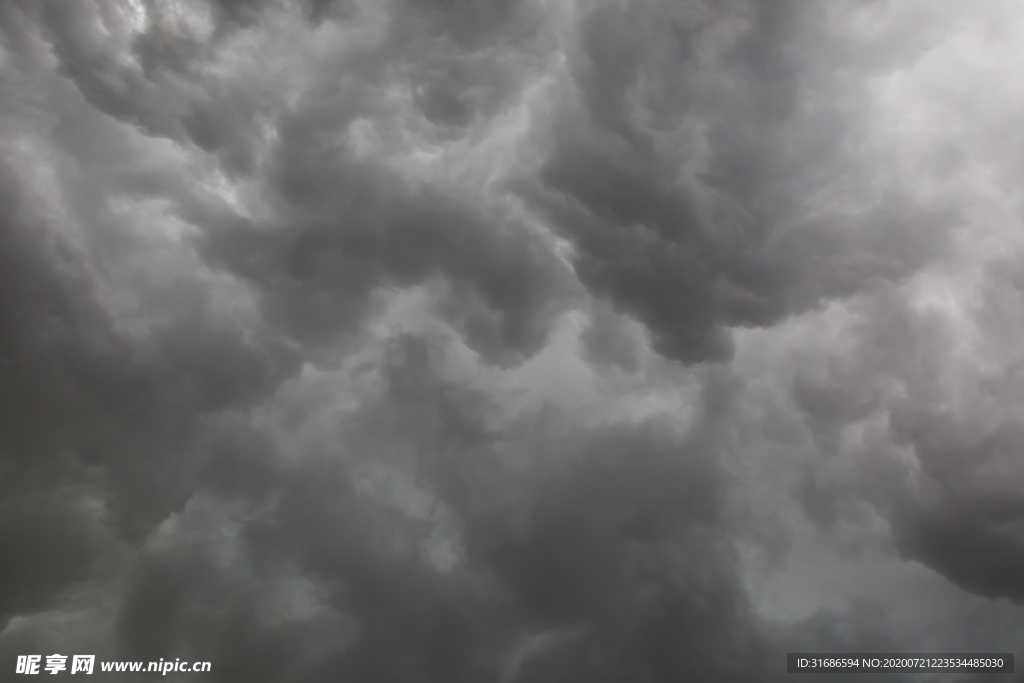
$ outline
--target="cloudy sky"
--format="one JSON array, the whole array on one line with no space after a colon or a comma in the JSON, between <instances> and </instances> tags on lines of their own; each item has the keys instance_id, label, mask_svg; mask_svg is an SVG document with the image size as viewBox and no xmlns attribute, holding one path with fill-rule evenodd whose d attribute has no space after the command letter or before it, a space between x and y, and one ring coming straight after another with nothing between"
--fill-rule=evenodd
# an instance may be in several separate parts
<instances>
[{"instance_id":1,"label":"cloudy sky","mask_svg":"<svg viewBox=\"0 0 1024 683\"><path fill-rule=\"evenodd\" d=\"M96 654L99 659L209 659L213 672L164 681L426 683L638 683L783 681L786 651L1014 652L1024 657L1024 95L1024 10L1013 0L10 0L0 3L0 670L7 681L18 654Z\"/></svg>"}]
</instances>

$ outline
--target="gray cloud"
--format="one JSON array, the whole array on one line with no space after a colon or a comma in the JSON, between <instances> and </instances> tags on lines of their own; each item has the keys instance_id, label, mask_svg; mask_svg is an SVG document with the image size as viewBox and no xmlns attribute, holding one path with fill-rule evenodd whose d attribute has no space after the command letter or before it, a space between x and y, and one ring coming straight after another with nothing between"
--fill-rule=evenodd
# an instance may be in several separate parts
<instances>
[{"instance_id":1,"label":"gray cloud","mask_svg":"<svg viewBox=\"0 0 1024 683\"><path fill-rule=\"evenodd\" d=\"M871 187L872 159L849 153L863 136L864 84L826 63L844 56L829 40L832 27L798 4L700 6L693 5L606 5L589 12L582 21L573 74L579 97L566 104L566 113L553 124L553 150L527 191L578 249L577 272L590 289L650 326L659 350L685 361L727 358L731 350L727 327L768 325L832 299L908 276L937 253L949 221L936 206L921 206L902 197L900 187ZM861 69L860 78L871 76L873 64L846 64L843 69ZM796 57L804 50L815 55L813 60Z\"/></svg>"},{"instance_id":2,"label":"gray cloud","mask_svg":"<svg viewBox=\"0 0 1024 683\"><path fill-rule=\"evenodd\" d=\"M0 667L27 653L95 653L102 659L210 659L215 681L740 681L781 679L786 651L1013 650L1024 628L1019 609L1019 262L1015 99L974 85L1006 78L1018 26L998 1L974 14L953 4L806 3L252 2L9 2L0 11L0 542L0 656Z\"/></svg>"}]
</instances>

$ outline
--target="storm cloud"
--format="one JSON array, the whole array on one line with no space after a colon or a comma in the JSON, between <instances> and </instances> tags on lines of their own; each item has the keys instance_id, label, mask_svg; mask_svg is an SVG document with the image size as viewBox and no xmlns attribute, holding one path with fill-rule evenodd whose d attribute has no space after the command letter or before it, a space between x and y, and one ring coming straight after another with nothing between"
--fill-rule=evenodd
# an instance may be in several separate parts
<instances>
[{"instance_id":1,"label":"storm cloud","mask_svg":"<svg viewBox=\"0 0 1024 683\"><path fill-rule=\"evenodd\" d=\"M1024 633L1024 417L1021 413L1024 313L1019 72L1024 24L1013 2L792 1L314 0L12 0L0 10L0 668L24 654L96 654L99 660L210 660L210 674L170 674L165 680L267 681L630 682L781 680L787 651L1017 652Z\"/></svg>"}]
</instances>

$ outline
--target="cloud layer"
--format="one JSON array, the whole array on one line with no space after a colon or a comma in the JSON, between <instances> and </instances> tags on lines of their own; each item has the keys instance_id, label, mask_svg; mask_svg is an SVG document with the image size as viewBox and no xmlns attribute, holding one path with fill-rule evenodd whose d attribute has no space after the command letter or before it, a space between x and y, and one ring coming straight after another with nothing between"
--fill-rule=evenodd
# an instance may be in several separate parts
<instances>
[{"instance_id":1,"label":"cloud layer","mask_svg":"<svg viewBox=\"0 0 1024 683\"><path fill-rule=\"evenodd\" d=\"M0 558L0 667L27 653L97 654L100 659L209 659L215 681L742 681L782 679L786 651L1015 651L1024 631L1022 352L1021 99L1012 86L1022 64L1020 14L1007 2L661 2L258 0L7 2L0 13Z\"/></svg>"}]
</instances>

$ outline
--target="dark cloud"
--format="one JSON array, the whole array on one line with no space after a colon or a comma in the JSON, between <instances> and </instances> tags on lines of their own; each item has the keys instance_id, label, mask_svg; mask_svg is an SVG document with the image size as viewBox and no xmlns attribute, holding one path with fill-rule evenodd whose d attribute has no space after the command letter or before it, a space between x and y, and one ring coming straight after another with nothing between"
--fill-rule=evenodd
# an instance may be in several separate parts
<instances>
[{"instance_id":1,"label":"dark cloud","mask_svg":"<svg viewBox=\"0 0 1024 683\"><path fill-rule=\"evenodd\" d=\"M890 519L900 553L923 563L969 591L991 598L1020 599L1018 531L1021 507L1020 474L1015 455L1021 444L1019 419L1014 408L1019 392L1018 359L1008 340L1019 327L1016 279L1001 258L984 275L978 301L965 307L965 317L952 322L936 311L915 310L903 296L890 296L867 307L853 335L853 351L822 373L811 364L797 371L791 384L793 400L814 436L816 447L830 458L840 458L845 450L860 462L842 476L827 483L820 470L811 476L805 503L819 519L835 524L842 501L869 499ZM986 349L991 370L979 369L956 352L966 328L980 331L977 343ZM878 432L852 437L864 424L882 418Z\"/></svg>"},{"instance_id":2,"label":"dark cloud","mask_svg":"<svg viewBox=\"0 0 1024 683\"><path fill-rule=\"evenodd\" d=\"M312 81L297 102L288 107L273 86L290 87L285 74L278 84L263 82L256 66L213 77L207 75L219 60L240 58L231 38L218 37L217 21L243 14L254 18L258 3L226 3L221 12L199 12L205 5L173 11L159 6L147 7L146 27L121 47L129 52L129 60L115 60L119 47L101 39L102 29L129 34L127 13L101 3L63 12L56 4L45 18L60 64L87 100L105 113L157 135L216 154L229 174L251 174L275 215L259 222L227 218L190 200L173 199L184 219L209 229L200 236L202 254L216 266L257 284L271 319L303 342L334 338L362 316L374 290L418 285L435 276L449 282L447 311L483 352L496 359L537 349L568 288L565 271L543 239L506 213L482 210L448 188L415 187L379 161L359 159L350 144L360 121L390 125L389 88L408 87L424 122L442 128L465 128L477 119L499 115L522 85L521 63L469 39L482 32L531 47L539 30L524 8L422 6L397 12L384 27L381 44L337 50L326 58L322 72L302 73ZM182 65L156 48L178 49L204 32L211 35ZM362 12L339 19L340 31L358 31ZM307 55L297 55L293 66L300 70Z\"/></svg>"},{"instance_id":3,"label":"dark cloud","mask_svg":"<svg viewBox=\"0 0 1024 683\"><path fill-rule=\"evenodd\" d=\"M918 468L904 496L897 503L897 527L902 547L907 554L930 565L970 591L994 598L1008 598L1018 603L1022 600L1020 532L1024 499L1019 488L1021 474L1017 460L1023 434L1014 406L1019 389L1018 362L1006 364L1000 376L979 377L967 391L975 395L972 405L944 406L938 396L919 396L896 407L892 420L895 439L913 449ZM984 322L988 308L1000 306L992 300L987 300L980 317ZM988 286L1006 287L1005 278L997 276ZM1018 291L1009 287L1001 298L1018 298ZM997 324L1015 324L1016 315L1000 319ZM1000 331L987 332L986 339L999 340Z\"/></svg>"},{"instance_id":4,"label":"dark cloud","mask_svg":"<svg viewBox=\"0 0 1024 683\"><path fill-rule=\"evenodd\" d=\"M1013 649L1023 633L1020 580L1020 294L1013 155L964 123L980 115L996 136L1020 106L1007 94L962 106L977 73L996 81L1015 41L952 5L770 3L323 2L91 0L0 5L0 617L0 667L24 653L95 653L101 658L211 660L215 681L738 681L782 679L786 651Z\"/></svg>"},{"instance_id":5,"label":"dark cloud","mask_svg":"<svg viewBox=\"0 0 1024 683\"><path fill-rule=\"evenodd\" d=\"M14 483L25 471L58 475L52 486L60 486L65 475L77 483L89 468L99 466L114 498L105 501L127 527L144 532L152 522L161 519L183 494L171 482L182 477L171 472L166 457L185 451L201 414L248 404L272 388L291 364L287 354L272 345L257 348L242 341L243 330L212 320L203 294L178 288L179 310L165 310L166 319L155 328L151 343L134 343L120 335L100 303L100 294L74 259L77 251L17 196L17 189L8 183L8 221L3 232L4 277L8 279L0 315L4 318L3 410L2 451Z\"/></svg>"},{"instance_id":6,"label":"dark cloud","mask_svg":"<svg viewBox=\"0 0 1024 683\"><path fill-rule=\"evenodd\" d=\"M582 21L574 74L579 95L553 125L553 147L537 181L524 190L577 247L576 270L589 289L650 326L658 349L685 362L728 358L731 347L727 327L769 325L835 297L846 297L873 285L906 277L936 254L949 221L937 209L906 201L897 186L864 195L868 160L848 153L861 134L857 125L865 105L857 83L843 77L824 87L819 81L823 60L838 59L827 39L828 25L817 20L817 12L795 3L660 6L626 4L595 7ZM841 205L851 200L861 204L853 215ZM814 61L796 57L803 50L814 51Z\"/></svg>"},{"instance_id":7,"label":"dark cloud","mask_svg":"<svg viewBox=\"0 0 1024 683\"><path fill-rule=\"evenodd\" d=\"M757 640L744 624L748 620L719 510L715 469L707 454L655 425L608 427L602 435L538 434L531 439L545 452L523 451L518 468L509 462L509 433L488 428L480 399L440 380L421 341L407 338L390 356L387 391L340 426L343 453L299 462L274 474L275 510L229 532L232 521L197 505L166 522L137 566L118 620L126 656L149 657L162 653L218 660L224 680L356 677L383 680L556 680L563 675L579 680L663 680L696 675L741 678L751 673L753 662L735 662ZM361 493L359 481L379 467L402 469L415 465L422 495L436 495L426 512ZM276 615L255 596L283 580L320 588L311 614ZM450 568L431 555L447 523L465 560ZM428 444L427 462L377 454L407 452L415 444ZM324 630L337 635L320 646L301 641L307 636L323 642ZM217 538L223 532L236 539L230 551ZM302 602L301 592L283 597Z\"/></svg>"},{"instance_id":8,"label":"dark cloud","mask_svg":"<svg viewBox=\"0 0 1024 683\"><path fill-rule=\"evenodd\" d=\"M360 317L373 289L416 285L438 275L450 281L452 302L446 307L481 350L533 352L543 340L547 324L563 305L567 292L562 266L523 225L504 217L484 214L470 205L429 189L411 192L389 171L331 155L321 161L302 152L315 144L307 127L297 128L280 169L285 218L282 224L269 226L233 225L210 233L203 249L207 257L261 286L269 314L299 340L315 342L332 336Z\"/></svg>"}]
</instances>

